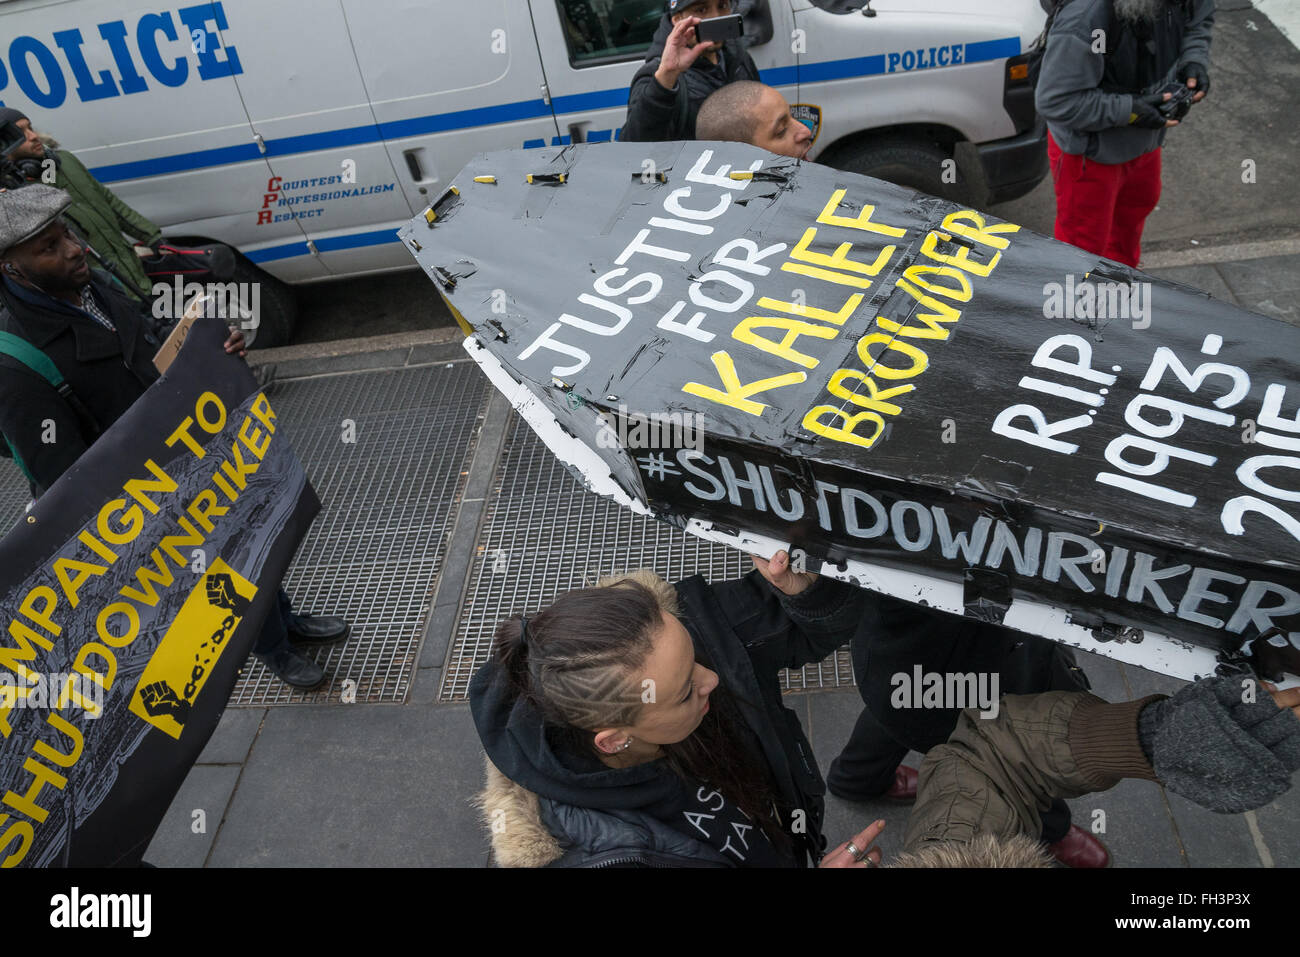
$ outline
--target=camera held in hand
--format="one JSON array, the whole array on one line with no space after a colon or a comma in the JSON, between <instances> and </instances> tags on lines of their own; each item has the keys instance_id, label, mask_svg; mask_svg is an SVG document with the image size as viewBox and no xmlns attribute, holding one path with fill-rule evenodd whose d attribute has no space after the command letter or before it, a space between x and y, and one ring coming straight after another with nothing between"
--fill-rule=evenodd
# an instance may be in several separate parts
<instances>
[{"instance_id":1,"label":"camera held in hand","mask_svg":"<svg viewBox=\"0 0 1300 957\"><path fill-rule=\"evenodd\" d=\"M1172 120L1181 121L1190 110L1193 98L1197 91L1183 84L1173 83L1162 89L1161 94L1170 93L1172 98L1157 105L1157 109L1166 120Z\"/></svg>"}]
</instances>

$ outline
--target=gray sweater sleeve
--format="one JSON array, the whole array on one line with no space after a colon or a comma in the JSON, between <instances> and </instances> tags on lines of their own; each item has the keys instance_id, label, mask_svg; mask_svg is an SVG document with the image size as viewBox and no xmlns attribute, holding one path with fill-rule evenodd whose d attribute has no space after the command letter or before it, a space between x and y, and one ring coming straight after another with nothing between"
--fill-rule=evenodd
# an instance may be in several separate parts
<instances>
[{"instance_id":1,"label":"gray sweater sleeve","mask_svg":"<svg viewBox=\"0 0 1300 957\"><path fill-rule=\"evenodd\" d=\"M1092 51L1092 26L1088 18L1082 17L1066 22L1063 12L1049 35L1042 63L1035 101L1038 112L1048 121L1069 129L1084 132L1094 132L1128 125L1132 107L1132 97L1127 94L1107 94L1098 89L1104 69L1104 55Z\"/></svg>"},{"instance_id":2,"label":"gray sweater sleeve","mask_svg":"<svg viewBox=\"0 0 1300 957\"><path fill-rule=\"evenodd\" d=\"M1237 813L1263 806L1291 789L1291 775L1300 768L1300 720L1287 708L1281 708L1248 672L1203 679L1180 690L1173 698L1157 702L1141 713L1138 729L1140 741L1162 783L1202 807L1220 813Z\"/></svg>"},{"instance_id":3,"label":"gray sweater sleeve","mask_svg":"<svg viewBox=\"0 0 1300 957\"><path fill-rule=\"evenodd\" d=\"M1215 16L1215 0L1197 0L1185 31L1179 61L1179 67L1189 63L1200 63L1208 69L1210 62L1210 45Z\"/></svg>"}]
</instances>

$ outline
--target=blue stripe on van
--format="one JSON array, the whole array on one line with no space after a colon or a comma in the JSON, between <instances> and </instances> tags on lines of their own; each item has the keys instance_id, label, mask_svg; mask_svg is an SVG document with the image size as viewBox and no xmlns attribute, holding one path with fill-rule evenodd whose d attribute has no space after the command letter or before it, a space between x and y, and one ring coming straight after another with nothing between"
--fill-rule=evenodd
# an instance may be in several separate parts
<instances>
[{"instance_id":1,"label":"blue stripe on van","mask_svg":"<svg viewBox=\"0 0 1300 957\"><path fill-rule=\"evenodd\" d=\"M261 263L311 254L305 240L292 243L269 247L254 251L250 251L245 254L249 260L255 263Z\"/></svg>"},{"instance_id":2,"label":"blue stripe on van","mask_svg":"<svg viewBox=\"0 0 1300 957\"><path fill-rule=\"evenodd\" d=\"M1016 56L1021 52L1019 37L1011 37L994 40L966 43L965 58L966 63L985 61Z\"/></svg>"},{"instance_id":3,"label":"blue stripe on van","mask_svg":"<svg viewBox=\"0 0 1300 957\"><path fill-rule=\"evenodd\" d=\"M421 135L549 116L551 111L542 99L536 99L487 107L412 118L381 124L378 139L396 139L410 136Z\"/></svg>"},{"instance_id":4,"label":"blue stripe on van","mask_svg":"<svg viewBox=\"0 0 1300 957\"><path fill-rule=\"evenodd\" d=\"M319 252L330 252L346 249L380 245L399 241L397 237L398 230L393 228L319 239L313 240Z\"/></svg>"},{"instance_id":5,"label":"blue stripe on van","mask_svg":"<svg viewBox=\"0 0 1300 957\"><path fill-rule=\"evenodd\" d=\"M788 66L784 67L775 67L760 71L760 81L772 87L793 85L798 82L798 74L799 68L795 66Z\"/></svg>"},{"instance_id":6,"label":"blue stripe on van","mask_svg":"<svg viewBox=\"0 0 1300 957\"><path fill-rule=\"evenodd\" d=\"M427 134L549 116L552 109L559 114L627 105L628 89L619 88L555 97L550 108L540 99L406 119L383 124L362 126L269 140L265 144L268 156L281 156ZM259 159L261 155L255 142L91 168L93 176L105 183L221 166ZM762 81L773 86L788 86L800 82L821 82L884 73L885 57L880 55L773 68L761 72ZM966 44L965 63L999 59L1021 53L1018 36Z\"/></svg>"},{"instance_id":7,"label":"blue stripe on van","mask_svg":"<svg viewBox=\"0 0 1300 957\"><path fill-rule=\"evenodd\" d=\"M821 82L881 74L885 72L885 56L882 54L873 56L800 65L798 82Z\"/></svg>"},{"instance_id":8,"label":"blue stripe on van","mask_svg":"<svg viewBox=\"0 0 1300 957\"><path fill-rule=\"evenodd\" d=\"M554 97L552 103L556 113L564 113L623 106L627 106L629 89L625 87L585 93Z\"/></svg>"},{"instance_id":9,"label":"blue stripe on van","mask_svg":"<svg viewBox=\"0 0 1300 957\"><path fill-rule=\"evenodd\" d=\"M254 142L242 145L222 147L145 160L95 167L89 171L99 180L105 183L150 176L221 166L259 159L260 153Z\"/></svg>"},{"instance_id":10,"label":"blue stripe on van","mask_svg":"<svg viewBox=\"0 0 1300 957\"><path fill-rule=\"evenodd\" d=\"M386 229L317 239L313 240L318 252L331 252L398 242L397 229ZM305 241L297 241L250 252L246 254L248 259L255 263L261 263L307 255L311 253Z\"/></svg>"}]
</instances>

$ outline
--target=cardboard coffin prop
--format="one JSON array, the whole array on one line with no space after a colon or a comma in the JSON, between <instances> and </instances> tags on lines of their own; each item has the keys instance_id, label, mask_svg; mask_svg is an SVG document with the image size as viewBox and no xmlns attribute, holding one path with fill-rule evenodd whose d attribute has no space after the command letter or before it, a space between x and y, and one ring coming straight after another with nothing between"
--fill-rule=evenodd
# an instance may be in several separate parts
<instances>
[{"instance_id":1,"label":"cardboard coffin prop","mask_svg":"<svg viewBox=\"0 0 1300 957\"><path fill-rule=\"evenodd\" d=\"M1291 662L1300 626L1300 330L932 196L731 143L612 144L481 155L400 235L465 327L467 351L586 487L702 536L765 555L785 546L811 570L954 613L975 616L1188 679L1213 671L1218 655L1249 656L1264 673L1300 672Z\"/></svg>"}]
</instances>

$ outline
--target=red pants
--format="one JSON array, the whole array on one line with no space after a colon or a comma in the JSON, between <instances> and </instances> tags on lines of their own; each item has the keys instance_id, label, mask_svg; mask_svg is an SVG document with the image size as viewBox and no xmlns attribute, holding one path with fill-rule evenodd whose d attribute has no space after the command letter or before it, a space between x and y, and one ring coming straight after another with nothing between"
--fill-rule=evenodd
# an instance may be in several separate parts
<instances>
[{"instance_id":1,"label":"red pants","mask_svg":"<svg viewBox=\"0 0 1300 957\"><path fill-rule=\"evenodd\" d=\"M1140 240L1145 221L1158 202L1161 190L1161 157L1159 148L1122 164L1101 164L1077 155L1063 153L1048 133L1049 160L1057 201L1054 237L1096 254L1136 267L1140 257Z\"/></svg>"}]
</instances>

